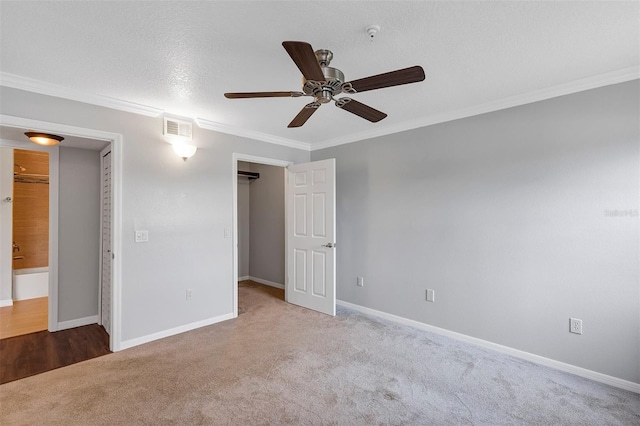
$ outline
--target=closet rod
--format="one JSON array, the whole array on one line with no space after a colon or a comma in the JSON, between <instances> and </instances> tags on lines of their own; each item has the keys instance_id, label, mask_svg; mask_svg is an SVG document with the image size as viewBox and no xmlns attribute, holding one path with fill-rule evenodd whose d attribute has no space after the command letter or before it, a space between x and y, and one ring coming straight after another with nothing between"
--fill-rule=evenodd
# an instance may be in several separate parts
<instances>
[{"instance_id":1,"label":"closet rod","mask_svg":"<svg viewBox=\"0 0 640 426\"><path fill-rule=\"evenodd\" d=\"M259 173L254 172L240 171L240 170L236 173L240 176L245 176L249 178L250 179L259 179L260 175Z\"/></svg>"}]
</instances>

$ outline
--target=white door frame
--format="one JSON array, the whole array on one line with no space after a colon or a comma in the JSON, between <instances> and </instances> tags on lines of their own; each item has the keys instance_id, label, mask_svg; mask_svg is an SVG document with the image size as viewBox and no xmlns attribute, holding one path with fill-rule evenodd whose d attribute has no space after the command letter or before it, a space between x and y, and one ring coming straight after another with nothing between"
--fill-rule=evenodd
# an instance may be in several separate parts
<instances>
[{"instance_id":1,"label":"white door frame","mask_svg":"<svg viewBox=\"0 0 640 426\"><path fill-rule=\"evenodd\" d=\"M232 153L232 186L233 200L232 204L233 208L233 232L232 243L233 251L233 275L232 292L233 318L238 317L238 221L237 198L237 180L238 162L241 161L282 167L286 168L294 163L290 161L238 153ZM287 200L288 191L286 183L287 172L285 171L285 177L283 183L285 187L285 205L283 206L285 214L285 224L287 219ZM285 256L285 272L287 266Z\"/></svg>"},{"instance_id":2,"label":"white door frame","mask_svg":"<svg viewBox=\"0 0 640 426\"><path fill-rule=\"evenodd\" d=\"M122 148L123 138L120 134L85 128L0 114L0 125L10 127L25 128L36 131L107 141L111 143L112 167L112 192L113 196L112 217L112 252L114 256L112 264L112 294L110 348L114 352L120 350L121 342L121 290L122 207ZM46 148L41 148L30 142L0 140L0 146L13 148L46 151L50 153L49 226L49 310L48 326L50 332L59 330L58 311L58 225L59 203L58 193L59 179L59 160L58 147Z\"/></svg>"}]
</instances>

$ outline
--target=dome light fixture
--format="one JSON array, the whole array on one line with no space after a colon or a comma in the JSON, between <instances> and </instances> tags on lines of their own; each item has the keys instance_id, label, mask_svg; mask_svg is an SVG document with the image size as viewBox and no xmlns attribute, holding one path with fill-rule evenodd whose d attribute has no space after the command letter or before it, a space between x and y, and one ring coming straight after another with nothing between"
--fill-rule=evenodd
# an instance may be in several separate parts
<instances>
[{"instance_id":1,"label":"dome light fixture","mask_svg":"<svg viewBox=\"0 0 640 426\"><path fill-rule=\"evenodd\" d=\"M175 153L185 161L196 153L197 147L194 145L182 143L173 143L172 145Z\"/></svg>"},{"instance_id":2,"label":"dome light fixture","mask_svg":"<svg viewBox=\"0 0 640 426\"><path fill-rule=\"evenodd\" d=\"M64 138L60 136L51 134L35 132L25 132L25 135L33 142L39 145L46 146L54 146L59 144Z\"/></svg>"}]
</instances>

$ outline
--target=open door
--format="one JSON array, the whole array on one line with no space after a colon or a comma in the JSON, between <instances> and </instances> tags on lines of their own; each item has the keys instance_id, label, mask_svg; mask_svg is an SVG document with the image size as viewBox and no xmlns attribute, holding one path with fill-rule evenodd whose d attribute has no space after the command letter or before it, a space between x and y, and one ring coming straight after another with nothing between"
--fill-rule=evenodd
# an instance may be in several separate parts
<instances>
[{"instance_id":1,"label":"open door","mask_svg":"<svg viewBox=\"0 0 640 426\"><path fill-rule=\"evenodd\" d=\"M336 311L335 271L336 247L336 239L335 222L336 218L335 197L335 158L308 163L291 165L288 169L287 213L286 224L287 231L286 246L287 274L285 286L287 302L334 316Z\"/></svg>"},{"instance_id":2,"label":"open door","mask_svg":"<svg viewBox=\"0 0 640 426\"><path fill-rule=\"evenodd\" d=\"M111 246L112 240L111 236L112 230L112 203L111 148L110 146L101 151L101 251L99 305L100 323L110 337L111 335L111 307L112 303L111 298L112 291L111 286L111 277L113 255Z\"/></svg>"}]
</instances>

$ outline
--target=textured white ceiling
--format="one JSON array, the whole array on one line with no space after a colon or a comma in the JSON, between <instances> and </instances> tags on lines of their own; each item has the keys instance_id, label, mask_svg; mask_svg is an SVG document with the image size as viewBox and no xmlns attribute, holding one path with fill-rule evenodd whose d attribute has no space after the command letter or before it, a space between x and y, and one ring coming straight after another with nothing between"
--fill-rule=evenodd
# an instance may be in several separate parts
<instances>
[{"instance_id":1,"label":"textured white ceiling","mask_svg":"<svg viewBox=\"0 0 640 426\"><path fill-rule=\"evenodd\" d=\"M88 94L96 94L158 108L176 115L201 118L235 128L318 145L385 128L402 128L404 124L578 80L639 65L639 2L526 1L372 2L368 1L208 2L0 2L0 71L70 88ZM230 100L223 98L224 91L300 91L301 75L281 45L283 40L307 40L315 49L328 48L335 54L331 65L342 70L349 80L420 64L427 75L425 82L352 95L352 97L388 114L387 118L375 125L330 104L322 106L302 128L289 130L286 126L310 98ZM365 27L374 24L382 29L373 42L366 37Z\"/></svg>"}]
</instances>

